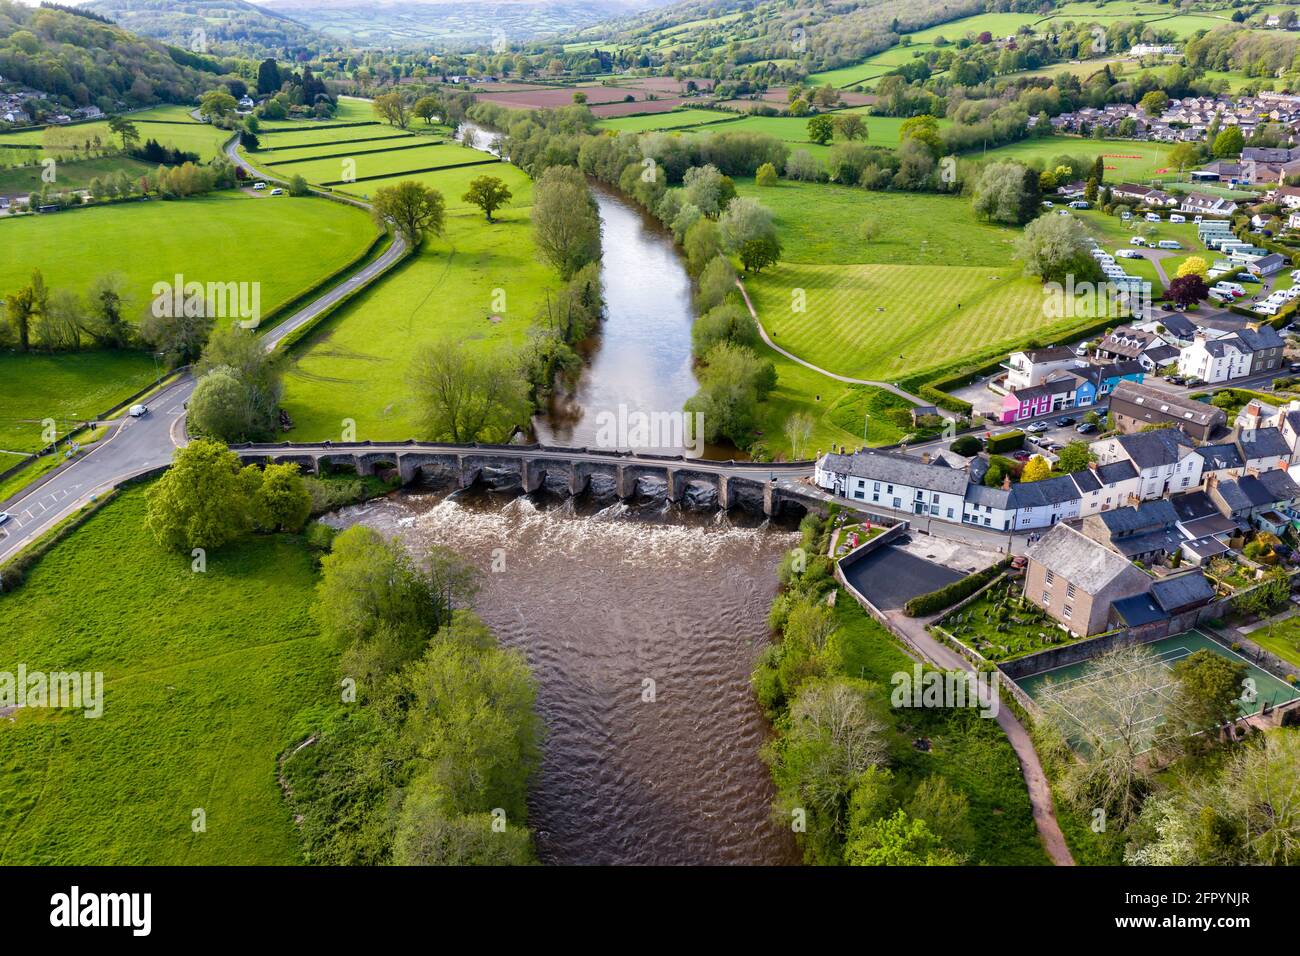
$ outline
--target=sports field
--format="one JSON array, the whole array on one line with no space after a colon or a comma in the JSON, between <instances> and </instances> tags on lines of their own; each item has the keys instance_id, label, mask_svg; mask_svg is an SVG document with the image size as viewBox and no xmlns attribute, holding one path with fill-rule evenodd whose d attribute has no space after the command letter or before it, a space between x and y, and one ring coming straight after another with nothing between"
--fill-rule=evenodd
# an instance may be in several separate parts
<instances>
[{"instance_id":1,"label":"sports field","mask_svg":"<svg viewBox=\"0 0 1300 956\"><path fill-rule=\"evenodd\" d=\"M1048 136L1019 141L982 152L967 154L973 158L987 159L992 161L1013 160L1030 165L1047 166L1051 160L1062 155L1085 156L1095 160L1098 155L1103 158L1107 182L1112 185L1127 181L1141 184L1153 179L1177 179L1177 170L1168 169L1166 165L1170 144L1124 140L1111 141L1062 136Z\"/></svg>"},{"instance_id":2,"label":"sports field","mask_svg":"<svg viewBox=\"0 0 1300 956\"><path fill-rule=\"evenodd\" d=\"M1144 645L1156 658L1151 666L1169 678L1158 685L1147 700L1138 702L1139 712L1150 714L1145 719L1153 729L1159 724L1174 692L1173 666L1196 651L1208 650L1246 666L1248 679L1254 682L1254 695L1244 694L1238 702L1241 716L1258 713L1264 705L1276 706L1300 697L1300 691L1253 664L1248 659L1197 631L1190 631ZM1088 678L1091 661L1083 661L1020 679L1017 683L1034 701L1045 704L1069 691L1071 687ZM1110 737L1106 729L1115 725L1116 713L1103 710L1088 713L1074 712L1062 702L1077 726L1103 738Z\"/></svg>"}]
</instances>

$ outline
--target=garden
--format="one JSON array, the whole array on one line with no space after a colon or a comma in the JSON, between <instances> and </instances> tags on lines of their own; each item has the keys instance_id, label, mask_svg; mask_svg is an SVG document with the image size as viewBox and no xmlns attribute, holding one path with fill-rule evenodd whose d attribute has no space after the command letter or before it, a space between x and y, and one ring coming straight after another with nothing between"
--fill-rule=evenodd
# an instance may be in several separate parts
<instances>
[{"instance_id":1,"label":"garden","mask_svg":"<svg viewBox=\"0 0 1300 956\"><path fill-rule=\"evenodd\" d=\"M983 592L978 598L940 621L938 626L954 638L992 662L1003 662L1072 642L1076 639L1065 631L1045 612L1023 596L1020 586L1009 579L1004 579Z\"/></svg>"}]
</instances>

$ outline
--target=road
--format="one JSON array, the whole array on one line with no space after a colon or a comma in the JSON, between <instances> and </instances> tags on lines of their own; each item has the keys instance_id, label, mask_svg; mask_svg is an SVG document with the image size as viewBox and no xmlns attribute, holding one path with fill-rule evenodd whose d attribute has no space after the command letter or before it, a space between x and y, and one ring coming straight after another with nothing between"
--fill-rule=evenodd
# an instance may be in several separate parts
<instances>
[{"instance_id":1,"label":"road","mask_svg":"<svg viewBox=\"0 0 1300 956\"><path fill-rule=\"evenodd\" d=\"M13 555L41 534L97 496L128 479L169 463L176 447L185 444L184 410L195 384L188 373L160 393L146 400L150 413L138 419L126 418L111 425L111 433L7 503L0 503L0 509L12 516L0 529L0 563ZM397 234L383 254L261 336L266 350L276 349L286 336L313 320L353 291L375 281L406 254L408 244ZM251 170L233 151L234 139L226 150L234 161ZM366 203L348 201L368 210Z\"/></svg>"}]
</instances>

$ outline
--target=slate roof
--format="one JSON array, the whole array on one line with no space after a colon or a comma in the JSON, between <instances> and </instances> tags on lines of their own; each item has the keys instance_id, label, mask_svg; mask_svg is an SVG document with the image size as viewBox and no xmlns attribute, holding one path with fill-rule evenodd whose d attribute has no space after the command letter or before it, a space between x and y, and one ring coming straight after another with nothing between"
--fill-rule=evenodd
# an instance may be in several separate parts
<instances>
[{"instance_id":1,"label":"slate roof","mask_svg":"<svg viewBox=\"0 0 1300 956\"><path fill-rule=\"evenodd\" d=\"M1036 364L1067 360L1078 360L1078 356L1069 348L1062 346L1054 346L1023 351L1031 364Z\"/></svg>"},{"instance_id":2,"label":"slate roof","mask_svg":"<svg viewBox=\"0 0 1300 956\"><path fill-rule=\"evenodd\" d=\"M999 488L990 488L976 482L968 487L966 495L966 503L1003 510L1008 509L1008 503L1011 495L1011 491Z\"/></svg>"},{"instance_id":3,"label":"slate roof","mask_svg":"<svg viewBox=\"0 0 1300 956\"><path fill-rule=\"evenodd\" d=\"M1211 515L1219 515L1218 509L1204 491L1193 491L1171 497L1169 501L1174 510L1179 521L1191 521Z\"/></svg>"},{"instance_id":4,"label":"slate roof","mask_svg":"<svg viewBox=\"0 0 1300 956\"><path fill-rule=\"evenodd\" d=\"M1243 431L1237 439L1246 460L1274 457L1289 458L1291 451L1280 431L1276 426Z\"/></svg>"},{"instance_id":5,"label":"slate roof","mask_svg":"<svg viewBox=\"0 0 1300 956\"><path fill-rule=\"evenodd\" d=\"M1285 343L1283 339L1275 329L1268 325L1264 325L1257 329L1246 327L1238 330L1235 334L1253 351L1284 347Z\"/></svg>"},{"instance_id":6,"label":"slate roof","mask_svg":"<svg viewBox=\"0 0 1300 956\"><path fill-rule=\"evenodd\" d=\"M923 463L916 458L874 450L861 450L849 455L830 453L823 457L821 468L837 474L845 474L873 481L882 481L963 496L967 488L967 473L949 467Z\"/></svg>"},{"instance_id":7,"label":"slate roof","mask_svg":"<svg viewBox=\"0 0 1300 956\"><path fill-rule=\"evenodd\" d=\"M1203 561L1231 550L1228 545L1212 535L1207 536L1199 537L1183 542L1182 547L1192 552L1198 559Z\"/></svg>"},{"instance_id":8,"label":"slate roof","mask_svg":"<svg viewBox=\"0 0 1300 956\"><path fill-rule=\"evenodd\" d=\"M1233 468L1245 468L1245 462L1240 452L1235 444L1219 444L1196 447L1195 452L1204 459L1203 470L1215 471Z\"/></svg>"},{"instance_id":9,"label":"slate roof","mask_svg":"<svg viewBox=\"0 0 1300 956\"><path fill-rule=\"evenodd\" d=\"M1058 524L1026 550L1027 556L1093 596L1114 584L1125 585L1135 590L1143 590L1150 579L1117 553L1064 524Z\"/></svg>"},{"instance_id":10,"label":"slate roof","mask_svg":"<svg viewBox=\"0 0 1300 956\"><path fill-rule=\"evenodd\" d=\"M1132 596L1112 603L1112 610L1127 627L1138 627L1167 619L1169 615L1158 606L1150 594L1146 593Z\"/></svg>"},{"instance_id":11,"label":"slate roof","mask_svg":"<svg viewBox=\"0 0 1300 956\"><path fill-rule=\"evenodd\" d=\"M1300 484L1297 484L1287 471L1277 469L1262 473L1257 479L1265 488L1272 497L1273 502L1293 500L1300 496Z\"/></svg>"},{"instance_id":12,"label":"slate roof","mask_svg":"<svg viewBox=\"0 0 1300 956\"><path fill-rule=\"evenodd\" d=\"M1119 436L1115 439L1139 471L1150 468L1173 464L1181 460L1183 449L1192 447L1191 441L1179 430L1172 428L1165 428L1152 431Z\"/></svg>"},{"instance_id":13,"label":"slate roof","mask_svg":"<svg viewBox=\"0 0 1300 956\"><path fill-rule=\"evenodd\" d=\"M1167 499L1142 502L1138 507L1127 506L1100 513L1096 516L1107 529L1113 538L1131 535L1150 530L1171 527L1177 522L1177 515L1173 506Z\"/></svg>"},{"instance_id":14,"label":"slate roof","mask_svg":"<svg viewBox=\"0 0 1300 956\"><path fill-rule=\"evenodd\" d=\"M1151 595L1159 607L1166 612L1171 614L1207 603L1216 596L1215 589L1199 569L1181 574L1173 575L1155 582L1151 588Z\"/></svg>"},{"instance_id":15,"label":"slate roof","mask_svg":"<svg viewBox=\"0 0 1300 956\"><path fill-rule=\"evenodd\" d=\"M1173 314L1166 316L1161 316L1159 321L1169 334L1179 339L1190 339L1194 334L1197 328L1194 323L1183 316Z\"/></svg>"},{"instance_id":16,"label":"slate roof","mask_svg":"<svg viewBox=\"0 0 1300 956\"><path fill-rule=\"evenodd\" d=\"M1121 381L1114 389L1111 399L1130 403L1174 421L1189 422L1201 427L1210 426L1226 418L1225 413L1213 405L1177 396L1158 388L1134 381Z\"/></svg>"}]
</instances>

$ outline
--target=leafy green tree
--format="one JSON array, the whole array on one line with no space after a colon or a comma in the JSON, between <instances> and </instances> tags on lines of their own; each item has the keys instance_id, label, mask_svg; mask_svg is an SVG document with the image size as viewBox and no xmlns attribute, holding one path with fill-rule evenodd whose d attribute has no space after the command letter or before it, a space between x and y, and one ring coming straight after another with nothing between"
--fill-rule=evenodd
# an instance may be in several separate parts
<instances>
[{"instance_id":1,"label":"leafy green tree","mask_svg":"<svg viewBox=\"0 0 1300 956\"><path fill-rule=\"evenodd\" d=\"M761 164L756 171L756 185L762 187L769 187L776 186L779 181L778 175L775 167L771 162Z\"/></svg>"},{"instance_id":2,"label":"leafy green tree","mask_svg":"<svg viewBox=\"0 0 1300 956\"><path fill-rule=\"evenodd\" d=\"M943 846L961 853L974 845L975 832L970 820L969 802L965 794L954 789L944 777L935 774L921 780L905 810L912 819L923 821Z\"/></svg>"},{"instance_id":3,"label":"leafy green tree","mask_svg":"<svg viewBox=\"0 0 1300 956\"><path fill-rule=\"evenodd\" d=\"M1061 472L1068 473L1080 471L1088 467L1090 462L1096 459L1087 442L1080 440L1075 440L1068 443L1058 454L1058 467Z\"/></svg>"},{"instance_id":4,"label":"leafy green tree","mask_svg":"<svg viewBox=\"0 0 1300 956\"><path fill-rule=\"evenodd\" d=\"M251 521L248 506L238 474L240 468L238 456L219 442L199 438L177 452L172 464L147 494L147 526L161 545L172 550L215 549L239 537L249 530Z\"/></svg>"},{"instance_id":5,"label":"leafy green tree","mask_svg":"<svg viewBox=\"0 0 1300 956\"><path fill-rule=\"evenodd\" d=\"M306 179L300 174L294 174L290 179L288 183L288 191L290 196L297 197L302 197L310 195L311 189Z\"/></svg>"},{"instance_id":6,"label":"leafy green tree","mask_svg":"<svg viewBox=\"0 0 1300 956\"><path fill-rule=\"evenodd\" d=\"M852 141L859 139L865 139L869 136L866 122L860 114L852 113L844 113L836 117L835 125L839 133L845 140Z\"/></svg>"},{"instance_id":7,"label":"leafy green tree","mask_svg":"<svg viewBox=\"0 0 1300 956\"><path fill-rule=\"evenodd\" d=\"M254 523L260 530L295 532L301 531L311 513L312 499L296 463L269 463L260 472L260 482L252 501L252 511Z\"/></svg>"},{"instance_id":8,"label":"leafy green tree","mask_svg":"<svg viewBox=\"0 0 1300 956\"><path fill-rule=\"evenodd\" d=\"M472 180L466 193L462 196L462 200L478 207L484 211L487 221L492 223L494 211L507 203L512 197L511 191L503 180L497 177L481 176Z\"/></svg>"},{"instance_id":9,"label":"leafy green tree","mask_svg":"<svg viewBox=\"0 0 1300 956\"><path fill-rule=\"evenodd\" d=\"M826 145L833 139L835 128L834 118L823 114L812 116L808 121L807 126L808 137L810 141L819 145Z\"/></svg>"},{"instance_id":10,"label":"leafy green tree","mask_svg":"<svg viewBox=\"0 0 1300 956\"><path fill-rule=\"evenodd\" d=\"M883 818L873 826L856 835L846 848L846 861L852 865L861 866L957 866L962 862L961 858L943 846L924 820L911 818L901 808L891 816Z\"/></svg>"},{"instance_id":11,"label":"leafy green tree","mask_svg":"<svg viewBox=\"0 0 1300 956\"><path fill-rule=\"evenodd\" d=\"M222 119L235 113L238 107L236 99L228 92L224 90L212 90L200 96L199 114L211 120Z\"/></svg>"},{"instance_id":12,"label":"leafy green tree","mask_svg":"<svg viewBox=\"0 0 1300 956\"><path fill-rule=\"evenodd\" d=\"M756 324L746 308L734 302L726 302L712 308L697 319L692 328L692 351L698 358L703 358L721 341L756 349L760 340Z\"/></svg>"},{"instance_id":13,"label":"leafy green tree","mask_svg":"<svg viewBox=\"0 0 1300 956\"><path fill-rule=\"evenodd\" d=\"M584 266L600 257L600 226L599 215L586 181L581 172L572 166L550 166L539 177L534 188L534 203L532 211L534 237L541 255L566 280Z\"/></svg>"},{"instance_id":14,"label":"leafy green tree","mask_svg":"<svg viewBox=\"0 0 1300 956\"><path fill-rule=\"evenodd\" d=\"M255 428L247 399L249 394L234 370L228 366L216 366L198 380L187 406L189 425L198 433L223 441L235 441L248 440Z\"/></svg>"},{"instance_id":15,"label":"leafy green tree","mask_svg":"<svg viewBox=\"0 0 1300 956\"><path fill-rule=\"evenodd\" d=\"M705 438L710 441L727 438L740 445L748 444L756 423L759 405L775 385L776 375L772 363L761 359L749 349L728 343L718 343L705 356L705 367L700 371L701 390L685 403L687 412L703 414Z\"/></svg>"},{"instance_id":16,"label":"leafy green tree","mask_svg":"<svg viewBox=\"0 0 1300 956\"><path fill-rule=\"evenodd\" d=\"M1051 467L1048 461L1040 455L1033 455L1025 465L1021 477L1022 484L1042 480L1051 476Z\"/></svg>"},{"instance_id":17,"label":"leafy green tree","mask_svg":"<svg viewBox=\"0 0 1300 956\"><path fill-rule=\"evenodd\" d=\"M1240 155L1245 145L1244 137L1239 127L1234 125L1221 131L1214 139L1212 149L1214 156L1220 158Z\"/></svg>"},{"instance_id":18,"label":"leafy green tree","mask_svg":"<svg viewBox=\"0 0 1300 956\"><path fill-rule=\"evenodd\" d=\"M424 778L417 778L410 787L397 823L393 847L393 862L400 866L514 866L529 865L536 862L529 830L518 823L499 832L494 826L494 817L489 813L455 815L447 812L437 791Z\"/></svg>"},{"instance_id":19,"label":"leafy green tree","mask_svg":"<svg viewBox=\"0 0 1300 956\"><path fill-rule=\"evenodd\" d=\"M427 125L431 125L434 119L441 112L441 106L437 98L433 96L425 96L416 100L412 108L413 115L425 121Z\"/></svg>"},{"instance_id":20,"label":"leafy green tree","mask_svg":"<svg viewBox=\"0 0 1300 956\"><path fill-rule=\"evenodd\" d=\"M426 233L441 235L444 227L445 205L442 194L437 190L413 180L405 180L393 186L378 187L371 201L373 214L381 226L390 221L412 249L418 248Z\"/></svg>"},{"instance_id":21,"label":"leafy green tree","mask_svg":"<svg viewBox=\"0 0 1300 956\"><path fill-rule=\"evenodd\" d=\"M279 91L283 82L277 62L274 58L269 58L262 61L259 65L257 79L257 92L262 95L270 95Z\"/></svg>"},{"instance_id":22,"label":"leafy green tree","mask_svg":"<svg viewBox=\"0 0 1300 956\"><path fill-rule=\"evenodd\" d=\"M696 312L706 313L729 299L738 295L735 270L730 261L724 256L719 255L708 261L697 281L698 291L694 301Z\"/></svg>"},{"instance_id":23,"label":"leafy green tree","mask_svg":"<svg viewBox=\"0 0 1300 956\"><path fill-rule=\"evenodd\" d=\"M715 221L705 218L699 218L686 232L683 244L687 257L688 270L693 274L699 274L704 267L721 253L723 248L719 226Z\"/></svg>"},{"instance_id":24,"label":"leafy green tree","mask_svg":"<svg viewBox=\"0 0 1300 956\"><path fill-rule=\"evenodd\" d=\"M1207 649L1201 649L1173 665L1173 670L1176 686L1170 719L1182 726L1188 735L1212 731L1236 718L1239 714L1236 700L1243 695L1248 670L1243 662L1235 661Z\"/></svg>"},{"instance_id":25,"label":"leafy green tree","mask_svg":"<svg viewBox=\"0 0 1300 956\"><path fill-rule=\"evenodd\" d=\"M1152 90L1144 95L1139 102L1140 107L1149 117L1157 117L1164 113L1169 103L1169 97L1163 90Z\"/></svg>"},{"instance_id":26,"label":"leafy green tree","mask_svg":"<svg viewBox=\"0 0 1300 956\"><path fill-rule=\"evenodd\" d=\"M420 437L432 441L470 442L508 440L518 425L526 423L531 408L523 378L519 373L518 356L503 350L486 353L469 347L462 341L448 337L417 350L408 373L408 383L418 409L417 426Z\"/></svg>"},{"instance_id":27,"label":"leafy green tree","mask_svg":"<svg viewBox=\"0 0 1300 956\"><path fill-rule=\"evenodd\" d=\"M1086 233L1081 223L1074 217L1046 216L1035 220L1026 227L1015 246L1016 255L1024 262L1026 273L1039 277L1043 282L1064 282L1067 276L1073 275L1076 282L1091 281L1100 276L1099 268L1089 252Z\"/></svg>"}]
</instances>

